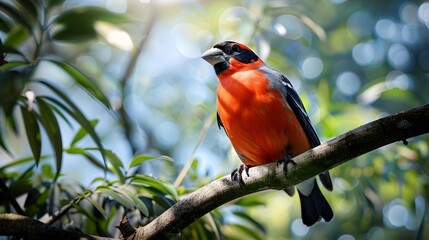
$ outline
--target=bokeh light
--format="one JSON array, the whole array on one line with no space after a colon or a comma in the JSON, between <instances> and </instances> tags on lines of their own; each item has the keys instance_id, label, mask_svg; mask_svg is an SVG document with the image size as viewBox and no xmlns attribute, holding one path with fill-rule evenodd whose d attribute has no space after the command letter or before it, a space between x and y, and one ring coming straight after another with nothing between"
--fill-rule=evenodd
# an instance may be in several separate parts
<instances>
[{"instance_id":1,"label":"bokeh light","mask_svg":"<svg viewBox=\"0 0 429 240\"><path fill-rule=\"evenodd\" d=\"M219 25L219 35L217 41L230 39L234 39L240 42L245 42L253 30L253 24L255 17L252 12L248 9L243 7L232 7L223 11L219 18L218 27Z\"/></svg>"},{"instance_id":2,"label":"bokeh light","mask_svg":"<svg viewBox=\"0 0 429 240\"><path fill-rule=\"evenodd\" d=\"M106 0L106 1L105 5L107 9L113 12L122 13L126 13L127 11L127 1L125 0Z\"/></svg>"},{"instance_id":3,"label":"bokeh light","mask_svg":"<svg viewBox=\"0 0 429 240\"><path fill-rule=\"evenodd\" d=\"M412 63L412 60L409 52L407 48L401 44L397 43L394 43L389 49L387 54L388 60L393 66L394 67L398 69L405 70L409 68Z\"/></svg>"},{"instance_id":4,"label":"bokeh light","mask_svg":"<svg viewBox=\"0 0 429 240\"><path fill-rule=\"evenodd\" d=\"M406 74L397 70L396 70L389 72L387 76L386 77L386 87L391 89L392 88L398 88L402 90L409 90L412 85L412 79Z\"/></svg>"},{"instance_id":5,"label":"bokeh light","mask_svg":"<svg viewBox=\"0 0 429 240\"><path fill-rule=\"evenodd\" d=\"M308 233L309 229L310 228L303 224L301 219L296 219L292 222L291 227L291 231L293 235L297 237L302 237L304 236Z\"/></svg>"},{"instance_id":6,"label":"bokeh light","mask_svg":"<svg viewBox=\"0 0 429 240\"><path fill-rule=\"evenodd\" d=\"M179 139L180 135L180 130L175 122L166 120L161 122L156 125L154 131L155 137L159 144L163 147L171 147L176 144Z\"/></svg>"},{"instance_id":7,"label":"bokeh light","mask_svg":"<svg viewBox=\"0 0 429 240\"><path fill-rule=\"evenodd\" d=\"M196 25L189 23L182 23L175 26L172 30L171 35L175 42L175 46L182 55L188 58L195 58L200 57L202 53L199 47L196 37L200 29Z\"/></svg>"},{"instance_id":8,"label":"bokeh light","mask_svg":"<svg viewBox=\"0 0 429 240\"><path fill-rule=\"evenodd\" d=\"M382 43L376 40L371 40L365 43L360 43L354 46L352 51L352 55L355 62L362 66L377 66L383 63L384 57L384 49Z\"/></svg>"},{"instance_id":9,"label":"bokeh light","mask_svg":"<svg viewBox=\"0 0 429 240\"><path fill-rule=\"evenodd\" d=\"M402 205L402 204L394 202L392 202L392 203L388 205L384 211L385 219L388 223L394 227L403 227L407 221L409 216L409 214L407 208Z\"/></svg>"},{"instance_id":10,"label":"bokeh light","mask_svg":"<svg viewBox=\"0 0 429 240\"><path fill-rule=\"evenodd\" d=\"M355 240L355 239L352 235L348 234L343 234L345 235L341 235L338 239L339 240Z\"/></svg>"},{"instance_id":11,"label":"bokeh light","mask_svg":"<svg viewBox=\"0 0 429 240\"><path fill-rule=\"evenodd\" d=\"M388 40L393 40L395 37L397 33L397 27L395 23L391 20L387 19L381 19L376 22L375 29L376 33L382 38Z\"/></svg>"},{"instance_id":12,"label":"bokeh light","mask_svg":"<svg viewBox=\"0 0 429 240\"><path fill-rule=\"evenodd\" d=\"M367 239L372 240L386 239L385 238L385 231L380 227L372 227L368 232L366 235Z\"/></svg>"},{"instance_id":13,"label":"bokeh light","mask_svg":"<svg viewBox=\"0 0 429 240\"><path fill-rule=\"evenodd\" d=\"M347 24L349 29L359 36L362 37L366 37L370 35L372 33L373 29L374 21L371 15L368 11L360 11L353 13L349 18Z\"/></svg>"},{"instance_id":14,"label":"bokeh light","mask_svg":"<svg viewBox=\"0 0 429 240\"><path fill-rule=\"evenodd\" d=\"M97 22L95 26L95 28L99 35L103 37L110 44L120 49L125 51L129 51L133 49L134 46L130 36L129 35L126 31L122 30L115 26L115 25L103 22Z\"/></svg>"},{"instance_id":15,"label":"bokeh light","mask_svg":"<svg viewBox=\"0 0 429 240\"><path fill-rule=\"evenodd\" d=\"M429 3L427 2L423 3L422 3L418 9L418 16L421 22L425 24L429 29Z\"/></svg>"},{"instance_id":16,"label":"bokeh light","mask_svg":"<svg viewBox=\"0 0 429 240\"><path fill-rule=\"evenodd\" d=\"M345 95L349 95L348 96L356 94L360 89L361 83L361 81L359 77L356 73L347 71L348 72L343 72L339 74L336 81L336 85L339 91Z\"/></svg>"},{"instance_id":17,"label":"bokeh light","mask_svg":"<svg viewBox=\"0 0 429 240\"><path fill-rule=\"evenodd\" d=\"M312 79L316 78L322 73L323 69L323 63L321 59L317 57L312 56L307 58L302 62L302 67L301 65L302 70L302 74L303 74L305 78Z\"/></svg>"},{"instance_id":18,"label":"bokeh light","mask_svg":"<svg viewBox=\"0 0 429 240\"><path fill-rule=\"evenodd\" d=\"M288 15L284 15L277 17L274 21L273 25L276 32L281 36L285 37L289 39L297 40L303 36L303 27L301 22L296 16Z\"/></svg>"}]
</instances>

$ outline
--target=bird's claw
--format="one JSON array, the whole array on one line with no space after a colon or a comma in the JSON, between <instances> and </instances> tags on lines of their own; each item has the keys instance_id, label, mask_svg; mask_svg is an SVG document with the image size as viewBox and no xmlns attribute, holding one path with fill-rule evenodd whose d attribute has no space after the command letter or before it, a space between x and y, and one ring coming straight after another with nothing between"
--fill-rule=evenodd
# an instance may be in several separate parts
<instances>
[{"instance_id":1,"label":"bird's claw","mask_svg":"<svg viewBox=\"0 0 429 240\"><path fill-rule=\"evenodd\" d=\"M240 166L232 171L231 176L231 180L239 183L240 188L242 189L245 185L244 181L243 180L242 173L244 170L249 178L249 167L248 167L245 165L240 165Z\"/></svg>"},{"instance_id":2,"label":"bird's claw","mask_svg":"<svg viewBox=\"0 0 429 240\"><path fill-rule=\"evenodd\" d=\"M296 162L292 160L292 155L287 155L287 157L281 160L277 161L276 167L277 165L277 167L281 164L283 164L283 171L285 175L286 178L288 178L287 173L288 172L287 165L288 163L292 163L293 165L297 165L297 163Z\"/></svg>"}]
</instances>

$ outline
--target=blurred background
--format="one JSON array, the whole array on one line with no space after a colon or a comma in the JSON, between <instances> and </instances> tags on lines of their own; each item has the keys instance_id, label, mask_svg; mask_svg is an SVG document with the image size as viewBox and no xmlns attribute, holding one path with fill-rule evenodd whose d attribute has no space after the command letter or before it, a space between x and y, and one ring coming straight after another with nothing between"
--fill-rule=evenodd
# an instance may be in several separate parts
<instances>
[{"instance_id":1,"label":"blurred background","mask_svg":"<svg viewBox=\"0 0 429 240\"><path fill-rule=\"evenodd\" d=\"M289 78L299 93L322 142L381 117L429 103L429 2L420 1L288 0L255 1L153 0L98 0L84 1L44 1L56 2L50 10L44 12L43 19L47 30L46 44L39 46L26 39L18 47L23 56L8 55L10 62L24 57L31 61L36 56L40 60L31 75L31 79L45 79L59 87L80 109L88 120L98 119L96 130L103 146L116 154L124 166L128 166L136 155L169 156L175 161L152 161L135 168L134 172L170 182L182 195L230 172L240 164L223 130L219 130L215 122L217 78L212 67L200 58L201 54L218 42L225 40L240 41L251 47L270 67L279 71ZM319 223L309 229L301 223L298 197L289 198L284 192L268 191L253 195L222 207L213 214L221 219L221 239L396 239L429 237L427 214L429 191L429 136L408 139L409 144L395 143L364 155L331 170L334 184L334 192L322 190L333 208L335 216L331 223ZM73 183L83 189L94 189L95 179L103 176L103 170L99 166L88 163L88 156L64 152L60 181ZM33 155L24 132L15 133L3 122L2 133L10 152L0 148L0 166ZM96 84L107 97L111 110L93 99L81 84L76 84L76 75L58 68L58 64L43 59L58 59L72 65ZM68 146L73 139L80 124L59 118L63 145ZM111 14L99 18L58 16L65 12L77 13L95 7L103 9ZM47 157L46 166L55 166L51 147L47 139L40 149ZM25 89L29 89L37 95L50 94L41 84L29 82ZM79 141L79 146L98 147L90 137ZM14 28L10 26L9 32L2 29L0 36L4 43ZM183 181L177 177L187 163L192 167L185 173ZM203 240L202 234L197 232L181 235ZM20 165L6 169L12 171L23 171L24 167ZM114 181L117 175L108 172L107 178ZM8 18L8 12L4 9L2 20ZM34 174L44 171L40 164ZM42 141L50 137L42 131ZM92 28L85 27L89 21ZM202 224L202 229L211 229Z\"/></svg>"}]
</instances>

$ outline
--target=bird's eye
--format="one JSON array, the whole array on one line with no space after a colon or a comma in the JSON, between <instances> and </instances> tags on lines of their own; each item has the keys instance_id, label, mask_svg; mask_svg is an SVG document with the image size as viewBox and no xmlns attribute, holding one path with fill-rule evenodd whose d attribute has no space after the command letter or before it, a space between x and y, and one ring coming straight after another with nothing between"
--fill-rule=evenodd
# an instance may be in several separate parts
<instances>
[{"instance_id":1,"label":"bird's eye","mask_svg":"<svg viewBox=\"0 0 429 240\"><path fill-rule=\"evenodd\" d=\"M238 52L242 49L237 45L233 45L232 47L232 51L234 52Z\"/></svg>"},{"instance_id":2,"label":"bird's eye","mask_svg":"<svg viewBox=\"0 0 429 240\"><path fill-rule=\"evenodd\" d=\"M231 46L227 45L227 47L226 45L223 51L227 54L230 55L228 54L232 54L232 50Z\"/></svg>"}]
</instances>

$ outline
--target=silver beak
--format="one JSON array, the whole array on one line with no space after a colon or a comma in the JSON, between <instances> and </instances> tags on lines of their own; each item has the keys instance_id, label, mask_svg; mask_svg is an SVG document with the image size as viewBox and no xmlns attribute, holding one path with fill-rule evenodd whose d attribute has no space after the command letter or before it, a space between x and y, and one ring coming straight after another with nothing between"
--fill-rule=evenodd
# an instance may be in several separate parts
<instances>
[{"instance_id":1,"label":"silver beak","mask_svg":"<svg viewBox=\"0 0 429 240\"><path fill-rule=\"evenodd\" d=\"M201 58L202 58L209 63L214 66L216 64L222 62L226 62L226 57L225 59L223 51L217 48L211 48L202 54Z\"/></svg>"}]
</instances>

